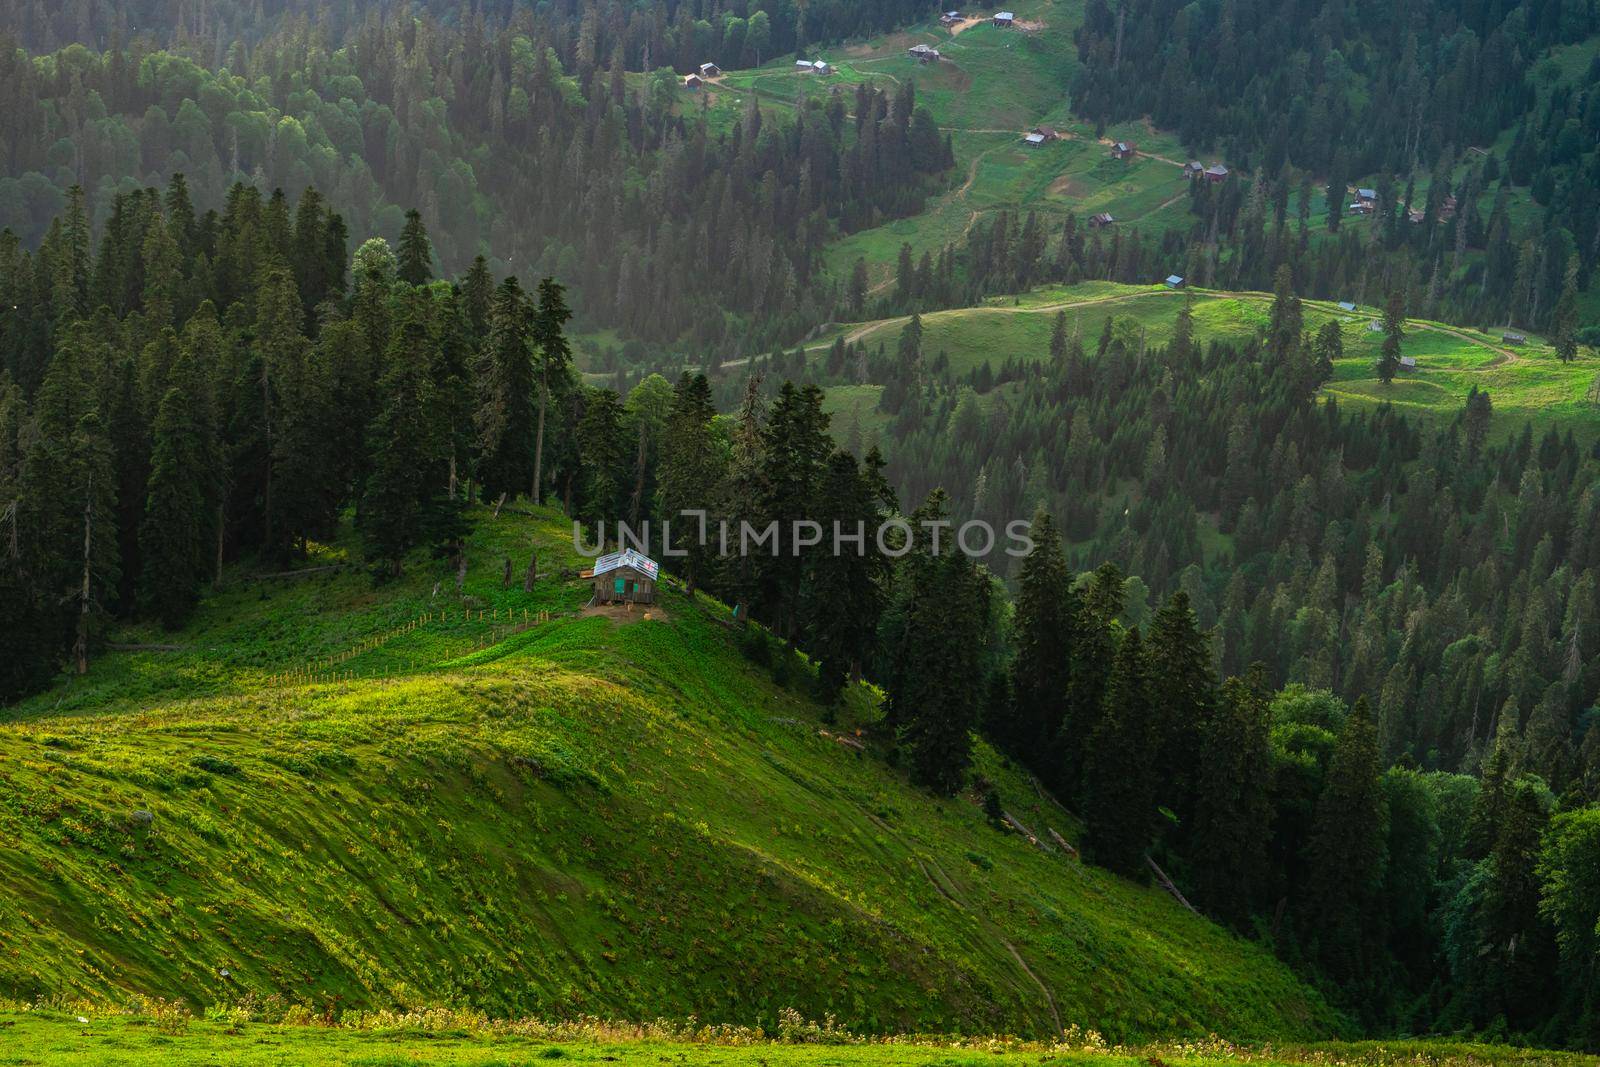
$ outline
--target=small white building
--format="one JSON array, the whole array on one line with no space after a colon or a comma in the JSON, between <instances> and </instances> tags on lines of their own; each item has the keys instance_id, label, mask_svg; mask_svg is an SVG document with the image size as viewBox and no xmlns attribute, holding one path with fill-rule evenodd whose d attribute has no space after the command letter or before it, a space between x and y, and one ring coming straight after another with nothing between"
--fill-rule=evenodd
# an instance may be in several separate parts
<instances>
[{"instance_id":1,"label":"small white building","mask_svg":"<svg viewBox=\"0 0 1600 1067\"><path fill-rule=\"evenodd\" d=\"M992 23L997 26L1006 27L1012 26L1015 20L1015 16L1013 12L1009 11L1001 11L995 13L992 17Z\"/></svg>"}]
</instances>

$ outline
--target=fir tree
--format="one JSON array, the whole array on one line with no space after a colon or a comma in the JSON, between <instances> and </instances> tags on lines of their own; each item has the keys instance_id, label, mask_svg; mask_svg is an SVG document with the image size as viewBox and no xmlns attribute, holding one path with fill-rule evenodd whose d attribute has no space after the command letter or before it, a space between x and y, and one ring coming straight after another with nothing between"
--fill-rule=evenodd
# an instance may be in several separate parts
<instances>
[{"instance_id":1,"label":"fir tree","mask_svg":"<svg viewBox=\"0 0 1600 1067\"><path fill-rule=\"evenodd\" d=\"M430 339L423 298L412 298L385 357L386 370L378 388L382 406L369 430L367 448L374 459L358 507L357 519L368 559L387 576L399 576L406 554L420 544L431 530L430 512L444 492L439 474L445 463L447 440L438 420L431 370Z\"/></svg>"},{"instance_id":2,"label":"fir tree","mask_svg":"<svg viewBox=\"0 0 1600 1067\"><path fill-rule=\"evenodd\" d=\"M1098 864L1130 877L1138 874L1154 834L1157 804L1154 759L1155 740L1149 663L1137 627L1125 633L1108 676L1100 716L1091 732L1084 758L1082 809L1085 823L1085 848Z\"/></svg>"},{"instance_id":3,"label":"fir tree","mask_svg":"<svg viewBox=\"0 0 1600 1067\"><path fill-rule=\"evenodd\" d=\"M1072 637L1079 624L1077 616L1078 598L1061 548L1060 537L1052 516L1042 509L1036 513L1031 527L1032 549L1023 562L1019 579L1014 622L1016 654L1011 667L1011 713L999 739L1022 759L1035 764L1051 749L1062 723L1068 693L1073 652Z\"/></svg>"},{"instance_id":4,"label":"fir tree","mask_svg":"<svg viewBox=\"0 0 1600 1067\"><path fill-rule=\"evenodd\" d=\"M1251 903L1269 882L1267 847L1272 823L1273 753L1270 737L1270 711L1260 676L1246 680L1231 678L1224 684L1216 713L1204 726L1199 746L1192 750L1195 775L1194 814L1187 853L1194 876L1194 897L1202 909L1215 918L1242 930L1249 917Z\"/></svg>"},{"instance_id":5,"label":"fir tree","mask_svg":"<svg viewBox=\"0 0 1600 1067\"><path fill-rule=\"evenodd\" d=\"M396 255L397 273L400 280L414 286L425 285L433 276L432 269L433 253L432 246L420 213L415 208L407 211Z\"/></svg>"},{"instance_id":6,"label":"fir tree","mask_svg":"<svg viewBox=\"0 0 1600 1067\"><path fill-rule=\"evenodd\" d=\"M1373 907L1384 867L1383 807L1377 739L1368 704L1363 696L1354 706L1341 730L1318 802L1309 850L1309 869L1303 927L1304 937L1327 972L1340 982L1355 979L1371 965L1374 947L1383 938Z\"/></svg>"},{"instance_id":7,"label":"fir tree","mask_svg":"<svg viewBox=\"0 0 1600 1067\"><path fill-rule=\"evenodd\" d=\"M180 355L153 424L151 461L144 516L138 531L142 562L140 576L143 608L169 629L180 628L194 611L202 585L209 573L217 497L220 484L219 455L206 387L191 354Z\"/></svg>"},{"instance_id":8,"label":"fir tree","mask_svg":"<svg viewBox=\"0 0 1600 1067\"><path fill-rule=\"evenodd\" d=\"M538 412L535 434L533 470L530 495L532 502L537 505L542 500L543 460L547 414L552 391L567 388L572 359L570 347L563 330L571 314L565 303L563 286L548 277L540 281L538 307L532 319L530 339L537 350Z\"/></svg>"},{"instance_id":9,"label":"fir tree","mask_svg":"<svg viewBox=\"0 0 1600 1067\"><path fill-rule=\"evenodd\" d=\"M1403 293L1397 289L1390 296L1386 304L1383 319L1384 338L1376 368L1377 374L1385 384L1391 383L1399 369L1405 317Z\"/></svg>"},{"instance_id":10,"label":"fir tree","mask_svg":"<svg viewBox=\"0 0 1600 1067\"><path fill-rule=\"evenodd\" d=\"M477 474L485 499L513 496L533 479L534 424L533 401L535 382L530 344L532 325L527 299L514 277L508 277L496 290L488 334L477 369L477 404L474 419L477 435Z\"/></svg>"}]
</instances>

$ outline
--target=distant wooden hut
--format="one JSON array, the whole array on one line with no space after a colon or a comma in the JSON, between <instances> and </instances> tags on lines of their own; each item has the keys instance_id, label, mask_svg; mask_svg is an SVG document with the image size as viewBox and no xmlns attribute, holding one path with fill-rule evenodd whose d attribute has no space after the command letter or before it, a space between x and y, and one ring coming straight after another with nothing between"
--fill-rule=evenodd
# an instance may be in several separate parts
<instances>
[{"instance_id":1,"label":"distant wooden hut","mask_svg":"<svg viewBox=\"0 0 1600 1067\"><path fill-rule=\"evenodd\" d=\"M1401 356L1399 359L1399 366L1401 370L1410 371L1415 371L1418 365L1416 357L1412 356Z\"/></svg>"},{"instance_id":2,"label":"distant wooden hut","mask_svg":"<svg viewBox=\"0 0 1600 1067\"><path fill-rule=\"evenodd\" d=\"M1031 148L1036 148L1044 144L1046 139L1042 134L1035 132L1029 132L1022 138L1025 145Z\"/></svg>"},{"instance_id":3,"label":"distant wooden hut","mask_svg":"<svg viewBox=\"0 0 1600 1067\"><path fill-rule=\"evenodd\" d=\"M1175 274L1167 276L1164 282L1165 286L1169 289L1174 290L1182 289L1186 283L1184 277Z\"/></svg>"},{"instance_id":4,"label":"distant wooden hut","mask_svg":"<svg viewBox=\"0 0 1600 1067\"><path fill-rule=\"evenodd\" d=\"M1114 224L1116 220L1112 214L1108 212L1103 212L1091 215L1088 221L1091 228L1098 229L1108 227Z\"/></svg>"},{"instance_id":5,"label":"distant wooden hut","mask_svg":"<svg viewBox=\"0 0 1600 1067\"><path fill-rule=\"evenodd\" d=\"M1230 173L1227 166L1217 163L1205 169L1204 175L1208 181L1215 182L1222 182L1226 181Z\"/></svg>"},{"instance_id":6,"label":"distant wooden hut","mask_svg":"<svg viewBox=\"0 0 1600 1067\"><path fill-rule=\"evenodd\" d=\"M1013 12L1009 11L1001 11L995 13L992 17L992 23L997 26L1004 27L1011 27L1015 21L1015 16Z\"/></svg>"},{"instance_id":7,"label":"distant wooden hut","mask_svg":"<svg viewBox=\"0 0 1600 1067\"><path fill-rule=\"evenodd\" d=\"M1119 160L1126 160L1132 158L1136 153L1136 147L1133 143L1124 141L1118 141L1113 144L1111 151L1112 157Z\"/></svg>"},{"instance_id":8,"label":"distant wooden hut","mask_svg":"<svg viewBox=\"0 0 1600 1067\"><path fill-rule=\"evenodd\" d=\"M1524 346L1527 342L1527 337L1521 333L1511 332L1503 332L1501 338L1504 344L1515 346Z\"/></svg>"},{"instance_id":9,"label":"distant wooden hut","mask_svg":"<svg viewBox=\"0 0 1600 1067\"><path fill-rule=\"evenodd\" d=\"M700 75L692 73L685 76L683 82L685 88L691 90L699 90L703 85L703 80Z\"/></svg>"},{"instance_id":10,"label":"distant wooden hut","mask_svg":"<svg viewBox=\"0 0 1600 1067\"><path fill-rule=\"evenodd\" d=\"M598 558L591 570L583 572L582 576L593 580L593 603L599 604L623 602L648 604L653 603L659 572L658 563L634 550L629 549Z\"/></svg>"},{"instance_id":11,"label":"distant wooden hut","mask_svg":"<svg viewBox=\"0 0 1600 1067\"><path fill-rule=\"evenodd\" d=\"M961 21L963 17L960 11L954 10L943 12L940 17L941 25L950 26Z\"/></svg>"},{"instance_id":12,"label":"distant wooden hut","mask_svg":"<svg viewBox=\"0 0 1600 1067\"><path fill-rule=\"evenodd\" d=\"M909 48L908 55L922 63L938 62L942 57L938 50L926 44L920 43Z\"/></svg>"},{"instance_id":13,"label":"distant wooden hut","mask_svg":"<svg viewBox=\"0 0 1600 1067\"><path fill-rule=\"evenodd\" d=\"M699 73L702 78L708 79L721 76L722 72L716 63L710 62L699 65Z\"/></svg>"}]
</instances>

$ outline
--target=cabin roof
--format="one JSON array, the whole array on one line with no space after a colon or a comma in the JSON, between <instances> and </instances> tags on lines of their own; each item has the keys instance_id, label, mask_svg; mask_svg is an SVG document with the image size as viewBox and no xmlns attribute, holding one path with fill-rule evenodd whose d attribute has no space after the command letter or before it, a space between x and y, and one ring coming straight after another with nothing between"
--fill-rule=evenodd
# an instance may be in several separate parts
<instances>
[{"instance_id":1,"label":"cabin roof","mask_svg":"<svg viewBox=\"0 0 1600 1067\"><path fill-rule=\"evenodd\" d=\"M622 551L597 558L591 572L594 577L624 568L631 568L640 572L652 579L658 578L659 566L655 561L632 549Z\"/></svg>"}]
</instances>

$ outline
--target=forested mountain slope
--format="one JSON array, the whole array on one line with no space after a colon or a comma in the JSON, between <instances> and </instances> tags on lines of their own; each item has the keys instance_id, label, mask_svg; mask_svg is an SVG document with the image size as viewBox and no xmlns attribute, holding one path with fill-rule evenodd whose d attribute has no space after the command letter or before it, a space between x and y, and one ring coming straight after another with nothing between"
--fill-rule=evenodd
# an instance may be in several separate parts
<instances>
[{"instance_id":1,"label":"forested mountain slope","mask_svg":"<svg viewBox=\"0 0 1600 1067\"><path fill-rule=\"evenodd\" d=\"M878 717L865 692L854 692L832 726L803 694L800 661L769 671L742 656L725 607L672 593L647 615L573 617L589 586L555 576L575 563L560 513L490 515L476 510L464 601L451 595L453 571L429 565L375 594L359 573L267 582L236 572L185 630L156 639L179 651L110 653L85 676L13 711L0 729L0 879L0 997L162 995L202 1005L266 996L323 1008L449 1004L503 1015L681 1017L771 1025L784 1007L865 1029L1048 1033L1074 1022L1119 1037L1159 1033L1314 1036L1339 1022L1267 952L1189 914L1160 890L1142 888L988 823L972 795L933 800L881 763L882 747L835 740ZM1034 832L1076 835L1075 822L986 750L981 771ZM500 558L535 548L545 574L530 593L500 588ZM353 647L333 682L286 676ZM555 617L504 637L526 610ZM338 561L342 540L314 562Z\"/></svg>"}]
</instances>

